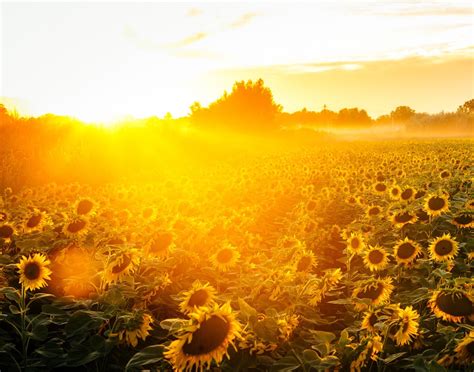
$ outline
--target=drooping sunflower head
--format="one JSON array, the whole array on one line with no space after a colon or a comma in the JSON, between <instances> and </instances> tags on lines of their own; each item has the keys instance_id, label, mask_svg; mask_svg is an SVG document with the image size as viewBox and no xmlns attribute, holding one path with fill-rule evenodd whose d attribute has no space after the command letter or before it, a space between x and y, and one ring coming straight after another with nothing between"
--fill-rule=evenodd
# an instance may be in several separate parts
<instances>
[{"instance_id":1,"label":"drooping sunflower head","mask_svg":"<svg viewBox=\"0 0 474 372\"><path fill-rule=\"evenodd\" d=\"M459 341L454 351L456 352L456 359L459 365L472 365L474 362L474 331L470 331L464 338Z\"/></svg>"},{"instance_id":2,"label":"drooping sunflower head","mask_svg":"<svg viewBox=\"0 0 474 372\"><path fill-rule=\"evenodd\" d=\"M455 225L459 228L473 228L474 226L474 217L472 213L462 213L453 217L451 223Z\"/></svg>"},{"instance_id":3,"label":"drooping sunflower head","mask_svg":"<svg viewBox=\"0 0 474 372\"><path fill-rule=\"evenodd\" d=\"M71 237L71 238L84 236L87 232L88 224L89 224L88 220L84 217L78 216L80 217L75 218L64 225L63 231L66 236Z\"/></svg>"},{"instance_id":4,"label":"drooping sunflower head","mask_svg":"<svg viewBox=\"0 0 474 372\"><path fill-rule=\"evenodd\" d=\"M313 270L317 265L317 260L313 252L305 249L297 254L296 253L296 258L294 263L295 271L298 272L309 272Z\"/></svg>"},{"instance_id":5,"label":"drooping sunflower head","mask_svg":"<svg viewBox=\"0 0 474 372\"><path fill-rule=\"evenodd\" d=\"M381 305L387 303L394 288L391 277L387 277L385 278L373 278L357 283L352 293L352 297L355 299L364 300L369 300L371 305L374 306ZM367 307L362 303L356 303L355 306L356 310L361 310Z\"/></svg>"},{"instance_id":6,"label":"drooping sunflower head","mask_svg":"<svg viewBox=\"0 0 474 372\"><path fill-rule=\"evenodd\" d=\"M12 224L7 223L3 223L5 224L0 225L0 239L2 239L6 241L7 242L11 241L12 238L15 233L15 229Z\"/></svg>"},{"instance_id":7,"label":"drooping sunflower head","mask_svg":"<svg viewBox=\"0 0 474 372\"><path fill-rule=\"evenodd\" d=\"M410 265L414 262L417 257L421 252L421 248L419 244L412 240L407 237L403 240L399 240L396 244L394 248L394 256L398 264Z\"/></svg>"},{"instance_id":8,"label":"drooping sunflower head","mask_svg":"<svg viewBox=\"0 0 474 372\"><path fill-rule=\"evenodd\" d=\"M137 249L127 248L128 249L121 250L112 255L109 259L102 273L102 279L107 283L113 283L122 281L126 277L135 271L140 261L140 257Z\"/></svg>"},{"instance_id":9,"label":"drooping sunflower head","mask_svg":"<svg viewBox=\"0 0 474 372\"><path fill-rule=\"evenodd\" d=\"M459 250L458 243L448 232L439 237L433 240L432 241L429 247L429 252L432 259L438 262L442 262L446 261L451 260L457 255Z\"/></svg>"},{"instance_id":10,"label":"drooping sunflower head","mask_svg":"<svg viewBox=\"0 0 474 372\"><path fill-rule=\"evenodd\" d=\"M167 256L170 250L173 245L173 241L174 237L173 233L168 231L163 231L155 234L151 240L150 240L146 246L147 253L151 255L160 257Z\"/></svg>"},{"instance_id":11,"label":"drooping sunflower head","mask_svg":"<svg viewBox=\"0 0 474 372\"><path fill-rule=\"evenodd\" d=\"M35 290L43 287L47 285L46 280L50 280L51 271L48 267L50 262L44 254L36 253L32 256L23 256L17 266L18 267L20 276L19 281L24 287L27 290Z\"/></svg>"},{"instance_id":12,"label":"drooping sunflower head","mask_svg":"<svg viewBox=\"0 0 474 372\"><path fill-rule=\"evenodd\" d=\"M443 320L458 323L462 322L466 319L472 317L474 314L474 305L472 297L466 292L461 290L444 289L440 290L436 290L433 294L428 303L436 317L443 319Z\"/></svg>"},{"instance_id":13,"label":"drooping sunflower head","mask_svg":"<svg viewBox=\"0 0 474 372\"><path fill-rule=\"evenodd\" d=\"M448 196L444 193L437 194L430 194L425 198L424 209L427 213L429 215L433 217L439 216L449 210L449 203Z\"/></svg>"},{"instance_id":14,"label":"drooping sunflower head","mask_svg":"<svg viewBox=\"0 0 474 372\"><path fill-rule=\"evenodd\" d=\"M144 340L149 336L149 332L152 328L153 319L151 315L144 313L141 309L133 313L118 317L119 328L118 333L113 335L118 335L120 341L126 342L129 345L133 347L137 347L139 339Z\"/></svg>"},{"instance_id":15,"label":"drooping sunflower head","mask_svg":"<svg viewBox=\"0 0 474 372\"><path fill-rule=\"evenodd\" d=\"M214 267L220 271L225 272L234 267L237 263L240 257L240 254L234 246L230 244L226 244L216 251L211 257L211 263Z\"/></svg>"},{"instance_id":16,"label":"drooping sunflower head","mask_svg":"<svg viewBox=\"0 0 474 372\"><path fill-rule=\"evenodd\" d=\"M96 202L89 198L81 198L76 201L74 208L75 213L82 216L89 215L93 213L95 211L96 207Z\"/></svg>"},{"instance_id":17,"label":"drooping sunflower head","mask_svg":"<svg viewBox=\"0 0 474 372\"><path fill-rule=\"evenodd\" d=\"M392 325L391 334L395 341L398 346L402 346L410 343L414 340L411 339L418 335L419 321L418 323L419 316L418 312L411 307L413 306L409 306L404 308L406 309L399 308L397 318Z\"/></svg>"},{"instance_id":18,"label":"drooping sunflower head","mask_svg":"<svg viewBox=\"0 0 474 372\"><path fill-rule=\"evenodd\" d=\"M228 356L227 351L230 344L235 348L234 340L241 338L241 327L236 318L228 302L220 307L217 304L212 307L206 307L200 308L189 314L190 319L181 336L170 344L164 354L176 371L187 371L209 369L214 361L218 366L222 361L224 356Z\"/></svg>"},{"instance_id":19,"label":"drooping sunflower head","mask_svg":"<svg viewBox=\"0 0 474 372\"><path fill-rule=\"evenodd\" d=\"M364 264L372 271L377 271L382 270L386 268L388 264L388 253L383 248L378 245L370 246L365 253L364 260Z\"/></svg>"},{"instance_id":20,"label":"drooping sunflower head","mask_svg":"<svg viewBox=\"0 0 474 372\"><path fill-rule=\"evenodd\" d=\"M201 307L210 306L214 303L215 297L217 292L214 287L208 284L209 283L202 284L197 280L192 284L192 288L189 290L181 293L181 301L179 305L181 312L186 314L191 312Z\"/></svg>"},{"instance_id":21,"label":"drooping sunflower head","mask_svg":"<svg viewBox=\"0 0 474 372\"><path fill-rule=\"evenodd\" d=\"M379 315L377 311L375 310L369 310L365 312L363 317L362 322L361 328L364 329L368 330L370 332L375 333L377 332L376 325L378 323L379 319Z\"/></svg>"},{"instance_id":22,"label":"drooping sunflower head","mask_svg":"<svg viewBox=\"0 0 474 372\"><path fill-rule=\"evenodd\" d=\"M349 238L346 240L347 244L347 249L353 254L360 254L365 248L364 238L363 237L361 233L351 233Z\"/></svg>"},{"instance_id":23,"label":"drooping sunflower head","mask_svg":"<svg viewBox=\"0 0 474 372\"><path fill-rule=\"evenodd\" d=\"M393 223L395 227L400 228L401 228L407 224L411 224L416 222L417 218L418 217L414 214L406 210L399 210L392 214L390 218L391 222Z\"/></svg>"}]
</instances>

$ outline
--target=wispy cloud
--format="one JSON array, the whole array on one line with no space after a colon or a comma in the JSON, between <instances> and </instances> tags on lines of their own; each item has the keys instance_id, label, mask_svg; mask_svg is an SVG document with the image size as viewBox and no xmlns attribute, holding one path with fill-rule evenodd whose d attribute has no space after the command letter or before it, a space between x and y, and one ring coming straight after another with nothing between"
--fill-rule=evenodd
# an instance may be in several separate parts
<instances>
[{"instance_id":1,"label":"wispy cloud","mask_svg":"<svg viewBox=\"0 0 474 372\"><path fill-rule=\"evenodd\" d=\"M426 6L420 7L406 6L381 9L375 9L370 13L374 15L387 16L414 16L418 17L431 16L438 16L442 17L449 16L472 16L474 13L474 9L471 7L464 7L442 6L438 6L440 5L430 7L425 5Z\"/></svg>"},{"instance_id":2,"label":"wispy cloud","mask_svg":"<svg viewBox=\"0 0 474 372\"><path fill-rule=\"evenodd\" d=\"M197 8L191 8L187 11L186 15L189 17L195 17L200 15L204 12L201 9Z\"/></svg>"},{"instance_id":3,"label":"wispy cloud","mask_svg":"<svg viewBox=\"0 0 474 372\"><path fill-rule=\"evenodd\" d=\"M229 25L229 28L233 28L234 29L242 27L248 24L256 17L260 15L259 13L250 12L242 15L236 20Z\"/></svg>"},{"instance_id":4,"label":"wispy cloud","mask_svg":"<svg viewBox=\"0 0 474 372\"><path fill-rule=\"evenodd\" d=\"M198 42L208 37L209 35L208 33L204 32L198 32L181 39L181 40L168 44L168 47L173 48L178 48L185 47Z\"/></svg>"}]
</instances>

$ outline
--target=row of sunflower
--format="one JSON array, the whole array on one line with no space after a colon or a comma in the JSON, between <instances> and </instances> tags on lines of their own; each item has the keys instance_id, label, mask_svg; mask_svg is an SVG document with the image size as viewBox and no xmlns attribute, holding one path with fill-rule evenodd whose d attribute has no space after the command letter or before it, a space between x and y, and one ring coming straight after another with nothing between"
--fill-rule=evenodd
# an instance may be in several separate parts
<instances>
[{"instance_id":1,"label":"row of sunflower","mask_svg":"<svg viewBox=\"0 0 474 372\"><path fill-rule=\"evenodd\" d=\"M474 340L474 292L472 274L474 253L473 220L474 210L472 144L469 140L327 144L322 149L305 149L241 158L237 168L235 162L188 170L185 174L171 174L147 184L59 185L52 183L20 190L4 189L0 195L0 311L0 368L8 370L63 370L70 367L88 370L204 370L216 368L223 371L270 370L467 370L472 367Z\"/></svg>"}]
</instances>

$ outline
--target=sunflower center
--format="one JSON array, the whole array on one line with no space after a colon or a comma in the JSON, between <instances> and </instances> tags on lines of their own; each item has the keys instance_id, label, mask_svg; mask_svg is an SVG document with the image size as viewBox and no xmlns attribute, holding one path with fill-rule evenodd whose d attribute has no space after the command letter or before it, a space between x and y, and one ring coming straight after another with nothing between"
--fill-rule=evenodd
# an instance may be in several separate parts
<instances>
[{"instance_id":1,"label":"sunflower center","mask_svg":"<svg viewBox=\"0 0 474 372\"><path fill-rule=\"evenodd\" d=\"M215 315L200 324L200 328L193 333L191 342L183 345L183 352L188 355L203 355L211 352L222 345L229 333L230 327L229 322Z\"/></svg>"},{"instance_id":2,"label":"sunflower center","mask_svg":"<svg viewBox=\"0 0 474 372\"><path fill-rule=\"evenodd\" d=\"M450 173L447 171L443 171L441 174L441 178L445 178L449 177Z\"/></svg>"},{"instance_id":3,"label":"sunflower center","mask_svg":"<svg viewBox=\"0 0 474 372\"><path fill-rule=\"evenodd\" d=\"M464 215L456 216L454 219L455 222L461 225L466 225L472 222L473 220L472 216L466 214L462 214Z\"/></svg>"},{"instance_id":4,"label":"sunflower center","mask_svg":"<svg viewBox=\"0 0 474 372\"><path fill-rule=\"evenodd\" d=\"M445 201L443 198L437 197L431 197L428 202L428 206L430 209L431 210L437 211L442 209L445 205Z\"/></svg>"},{"instance_id":5,"label":"sunflower center","mask_svg":"<svg viewBox=\"0 0 474 372\"><path fill-rule=\"evenodd\" d=\"M376 315L373 312L369 318L369 323L372 327L376 324L378 319Z\"/></svg>"},{"instance_id":6,"label":"sunflower center","mask_svg":"<svg viewBox=\"0 0 474 372\"><path fill-rule=\"evenodd\" d=\"M68 224L67 230L72 233L76 233L80 231L86 226L86 222L82 220L77 220Z\"/></svg>"},{"instance_id":7,"label":"sunflower center","mask_svg":"<svg viewBox=\"0 0 474 372\"><path fill-rule=\"evenodd\" d=\"M357 297L361 299L366 298L368 298L372 300L375 300L380 297L380 295L383 293L384 285L378 282L376 287L370 287L366 289L365 289L358 294Z\"/></svg>"},{"instance_id":8,"label":"sunflower center","mask_svg":"<svg viewBox=\"0 0 474 372\"><path fill-rule=\"evenodd\" d=\"M207 291L203 289L199 289L199 290L192 294L188 302L189 306L195 306L199 307L205 305L206 302L209 296L208 295Z\"/></svg>"},{"instance_id":9,"label":"sunflower center","mask_svg":"<svg viewBox=\"0 0 474 372\"><path fill-rule=\"evenodd\" d=\"M418 219L422 221L427 221L429 220L429 216L427 212L423 210L419 210L416 215L417 215Z\"/></svg>"},{"instance_id":10,"label":"sunflower center","mask_svg":"<svg viewBox=\"0 0 474 372\"><path fill-rule=\"evenodd\" d=\"M413 194L413 190L411 189L407 189L405 190L401 193L401 195L402 199L406 200L411 198Z\"/></svg>"},{"instance_id":11,"label":"sunflower center","mask_svg":"<svg viewBox=\"0 0 474 372\"><path fill-rule=\"evenodd\" d=\"M368 256L369 260L372 264L378 264L382 262L384 258L384 257L383 253L379 250L373 250L371 251L370 251Z\"/></svg>"},{"instance_id":12,"label":"sunflower center","mask_svg":"<svg viewBox=\"0 0 474 372\"><path fill-rule=\"evenodd\" d=\"M412 217L408 212L402 212L404 213L400 213L395 216L395 221L399 223L405 223L411 221Z\"/></svg>"},{"instance_id":13,"label":"sunflower center","mask_svg":"<svg viewBox=\"0 0 474 372\"><path fill-rule=\"evenodd\" d=\"M406 259L411 258L414 253L415 253L416 249L411 243L402 243L398 248L397 252L397 256L402 259Z\"/></svg>"},{"instance_id":14,"label":"sunflower center","mask_svg":"<svg viewBox=\"0 0 474 372\"><path fill-rule=\"evenodd\" d=\"M369 210L369 215L376 215L380 213L380 212L379 208L375 207L371 208Z\"/></svg>"},{"instance_id":15,"label":"sunflower center","mask_svg":"<svg viewBox=\"0 0 474 372\"><path fill-rule=\"evenodd\" d=\"M37 226L40 223L41 219L41 215L35 215L31 217L30 217L27 222L26 226L29 228L33 228Z\"/></svg>"},{"instance_id":16,"label":"sunflower center","mask_svg":"<svg viewBox=\"0 0 474 372\"><path fill-rule=\"evenodd\" d=\"M13 234L14 231L12 227L7 225L3 225L5 226L0 226L0 238L10 238Z\"/></svg>"},{"instance_id":17,"label":"sunflower center","mask_svg":"<svg viewBox=\"0 0 474 372\"><path fill-rule=\"evenodd\" d=\"M80 214L85 214L89 213L92 209L93 208L93 204L91 201L87 200L82 200L78 203L77 208L77 213Z\"/></svg>"},{"instance_id":18,"label":"sunflower center","mask_svg":"<svg viewBox=\"0 0 474 372\"><path fill-rule=\"evenodd\" d=\"M380 192L382 192L386 190L386 185L382 183L378 183L375 187L376 190Z\"/></svg>"},{"instance_id":19,"label":"sunflower center","mask_svg":"<svg viewBox=\"0 0 474 372\"><path fill-rule=\"evenodd\" d=\"M126 255L123 255L122 263L118 265L113 266L112 271L113 274L117 274L123 271L127 268L131 261L131 258L129 254L124 254Z\"/></svg>"},{"instance_id":20,"label":"sunflower center","mask_svg":"<svg viewBox=\"0 0 474 372\"><path fill-rule=\"evenodd\" d=\"M443 256L451 254L453 251L453 245L451 241L447 240L439 240L441 241L437 242L434 248L434 250L439 256Z\"/></svg>"},{"instance_id":21,"label":"sunflower center","mask_svg":"<svg viewBox=\"0 0 474 372\"><path fill-rule=\"evenodd\" d=\"M230 262L233 256L233 252L229 249L223 249L219 251L216 257L219 262L222 263L226 263Z\"/></svg>"},{"instance_id":22,"label":"sunflower center","mask_svg":"<svg viewBox=\"0 0 474 372\"><path fill-rule=\"evenodd\" d=\"M360 244L360 242L358 238L355 238L351 240L351 247L355 249L359 248Z\"/></svg>"},{"instance_id":23,"label":"sunflower center","mask_svg":"<svg viewBox=\"0 0 474 372\"><path fill-rule=\"evenodd\" d=\"M439 309L448 314L454 316L470 316L473 312L473 305L469 298L462 293L457 292L453 294L447 293L442 293L437 296L436 303Z\"/></svg>"},{"instance_id":24,"label":"sunflower center","mask_svg":"<svg viewBox=\"0 0 474 372\"><path fill-rule=\"evenodd\" d=\"M303 256L303 257L302 256L298 262L297 267L298 272L299 271L303 271L307 270L310 266L312 261L310 256Z\"/></svg>"},{"instance_id":25,"label":"sunflower center","mask_svg":"<svg viewBox=\"0 0 474 372\"><path fill-rule=\"evenodd\" d=\"M29 280L35 280L39 278L40 274L40 269L39 265L35 262L30 262L25 265L24 272L24 276Z\"/></svg>"}]
</instances>

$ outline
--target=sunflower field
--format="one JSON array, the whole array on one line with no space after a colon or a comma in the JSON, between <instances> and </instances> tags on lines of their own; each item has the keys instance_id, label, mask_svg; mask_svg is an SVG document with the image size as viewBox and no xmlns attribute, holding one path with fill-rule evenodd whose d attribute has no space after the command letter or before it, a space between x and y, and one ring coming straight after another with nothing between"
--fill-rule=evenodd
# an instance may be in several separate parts
<instances>
[{"instance_id":1,"label":"sunflower field","mask_svg":"<svg viewBox=\"0 0 474 372\"><path fill-rule=\"evenodd\" d=\"M473 140L424 140L344 141L318 146L256 153L242 153L232 161L217 161L205 167L188 167L186 171L165 173L147 182L60 183L46 182L30 187L1 188L0 193L0 371L384 371L472 371L474 360L474 243Z\"/></svg>"}]
</instances>

